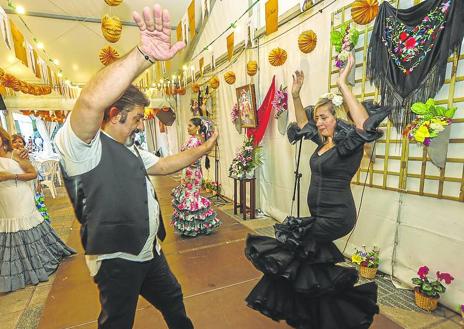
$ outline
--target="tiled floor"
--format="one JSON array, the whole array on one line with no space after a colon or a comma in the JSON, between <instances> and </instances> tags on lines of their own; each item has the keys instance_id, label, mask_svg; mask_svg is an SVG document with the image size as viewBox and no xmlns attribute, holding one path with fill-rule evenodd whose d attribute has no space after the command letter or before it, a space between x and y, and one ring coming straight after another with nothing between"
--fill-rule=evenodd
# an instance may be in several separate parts
<instances>
[{"instance_id":1,"label":"tiled floor","mask_svg":"<svg viewBox=\"0 0 464 329\"><path fill-rule=\"evenodd\" d=\"M171 234L163 244L163 248L174 272L182 281L187 308L194 317L196 328L288 328L288 326L270 321L244 306L243 297L256 282L258 275L242 258L229 256L243 254L243 243L247 233L253 231L259 234L272 235L274 220L265 218L243 221L233 216L232 205L228 204L220 208L224 213L224 224L219 232L204 239L181 239ZM83 264L83 255L79 254L61 265L56 283L54 274L48 282L7 294L0 294L0 329L59 328L96 328L95 318L99 310L95 289ZM379 302L381 306L381 313L395 322L398 326L384 317L377 321L377 328L415 328L419 329L438 328L446 329L460 328L461 317L445 308L440 308L432 314L421 311L414 305L412 293L408 291L395 289L387 276L378 275L376 280L379 286ZM64 241L73 246L79 247L78 234L78 226L74 221L74 216L64 190L61 188L57 199L47 198L47 203L52 220L52 225ZM158 312L141 298L134 328L147 328L146 323L150 323L150 327L165 328ZM79 295L76 305L82 305L81 310L67 310L63 303L69 296L74 299ZM162 209L169 208L169 194L159 198ZM213 267L215 258L218 262L226 257L230 258L228 264L220 263L221 266ZM168 178L163 178L162 182L166 188L176 183ZM211 314L217 314L213 326L211 322ZM203 310L201 305L210 305L207 312ZM207 267L208 275L200 275ZM82 290L91 292L82 294ZM235 317L238 312L241 316Z\"/></svg>"}]
</instances>

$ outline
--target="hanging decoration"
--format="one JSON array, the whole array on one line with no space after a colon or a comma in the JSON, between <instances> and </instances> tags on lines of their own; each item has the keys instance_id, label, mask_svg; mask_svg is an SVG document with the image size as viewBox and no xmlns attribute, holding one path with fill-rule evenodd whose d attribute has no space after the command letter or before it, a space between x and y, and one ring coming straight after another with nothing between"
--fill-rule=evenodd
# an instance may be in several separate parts
<instances>
[{"instance_id":1,"label":"hanging decoration","mask_svg":"<svg viewBox=\"0 0 464 329\"><path fill-rule=\"evenodd\" d=\"M176 88L176 93L180 95L185 95L186 93L186 89L183 87L180 87Z\"/></svg>"},{"instance_id":2,"label":"hanging decoration","mask_svg":"<svg viewBox=\"0 0 464 329\"><path fill-rule=\"evenodd\" d=\"M359 31L353 28L351 28L349 23L347 24L342 24L339 30L333 30L330 35L331 43L335 48L338 54L336 56L335 62L335 66L339 69L344 67L348 58L350 52L354 50L357 43L359 39Z\"/></svg>"},{"instance_id":3,"label":"hanging decoration","mask_svg":"<svg viewBox=\"0 0 464 329\"><path fill-rule=\"evenodd\" d=\"M265 4L265 11L266 31L265 29L266 35L270 35L272 33L277 31L278 29L278 0L268 0Z\"/></svg>"},{"instance_id":4,"label":"hanging decoration","mask_svg":"<svg viewBox=\"0 0 464 329\"><path fill-rule=\"evenodd\" d=\"M121 4L123 0L104 0L107 5L112 6L117 6Z\"/></svg>"},{"instance_id":5,"label":"hanging decoration","mask_svg":"<svg viewBox=\"0 0 464 329\"><path fill-rule=\"evenodd\" d=\"M268 56L269 63L273 66L280 66L284 64L286 62L287 58L287 53L284 49L280 48L276 48L272 50L271 51Z\"/></svg>"},{"instance_id":6,"label":"hanging decoration","mask_svg":"<svg viewBox=\"0 0 464 329\"><path fill-rule=\"evenodd\" d=\"M379 90L382 103L391 106L393 110L391 118L396 128L400 131L414 118L414 113L410 110L413 103L423 101L436 95L444 83L449 55L454 52L459 53L464 35L464 1L440 0L428 0L408 9L398 9L386 1L381 4L371 37L367 62L367 75L370 80Z\"/></svg>"},{"instance_id":7,"label":"hanging decoration","mask_svg":"<svg viewBox=\"0 0 464 329\"><path fill-rule=\"evenodd\" d=\"M233 32L229 34L226 39L227 45L228 60L230 61L232 59L234 51L234 32Z\"/></svg>"},{"instance_id":8,"label":"hanging decoration","mask_svg":"<svg viewBox=\"0 0 464 329\"><path fill-rule=\"evenodd\" d=\"M21 92L25 94L29 94L37 96L50 94L53 91L49 85L31 84L27 82L21 80L17 78L13 75L6 72L0 68L0 86L4 86L6 88L10 88L17 92Z\"/></svg>"},{"instance_id":9,"label":"hanging decoration","mask_svg":"<svg viewBox=\"0 0 464 329\"><path fill-rule=\"evenodd\" d=\"M301 33L298 39L298 46L301 52L306 53L304 54L312 52L315 48L317 43L317 37L316 33L312 30L308 30Z\"/></svg>"},{"instance_id":10,"label":"hanging decoration","mask_svg":"<svg viewBox=\"0 0 464 329\"><path fill-rule=\"evenodd\" d=\"M217 76L213 76L209 81L209 86L213 89L217 89L219 86L220 82Z\"/></svg>"},{"instance_id":11,"label":"hanging decoration","mask_svg":"<svg viewBox=\"0 0 464 329\"><path fill-rule=\"evenodd\" d=\"M192 91L192 92L196 93L199 92L200 88L199 84L197 83L193 83L191 87Z\"/></svg>"},{"instance_id":12,"label":"hanging decoration","mask_svg":"<svg viewBox=\"0 0 464 329\"><path fill-rule=\"evenodd\" d=\"M408 137L408 139L424 146L428 146L428 152L431 158L431 160L438 168L444 168L446 162L446 158L448 147L450 129L449 129L456 111L456 107L447 108L442 106L437 106L432 98L425 103L418 102L412 105L411 111L418 116L417 118L407 125L403 133L403 135Z\"/></svg>"},{"instance_id":13,"label":"hanging decoration","mask_svg":"<svg viewBox=\"0 0 464 329\"><path fill-rule=\"evenodd\" d=\"M20 113L26 116L31 116L42 119L44 121L61 123L65 123L64 122L66 118L66 112L63 110L52 111L50 110L43 110L39 111L35 110L21 110Z\"/></svg>"},{"instance_id":14,"label":"hanging decoration","mask_svg":"<svg viewBox=\"0 0 464 329\"><path fill-rule=\"evenodd\" d=\"M357 0L352 3L351 10L351 16L354 22L360 25L365 25L370 23L377 16L379 11L379 7L378 0Z\"/></svg>"},{"instance_id":15,"label":"hanging decoration","mask_svg":"<svg viewBox=\"0 0 464 329\"><path fill-rule=\"evenodd\" d=\"M247 64L247 73L249 76L253 76L257 73L258 67L258 65L256 61L254 60L250 60Z\"/></svg>"},{"instance_id":16,"label":"hanging decoration","mask_svg":"<svg viewBox=\"0 0 464 329\"><path fill-rule=\"evenodd\" d=\"M278 120L278 129L281 134L285 135L287 127L288 121L288 94L287 87L281 85L276 91L272 105L274 113L274 118Z\"/></svg>"},{"instance_id":17,"label":"hanging decoration","mask_svg":"<svg viewBox=\"0 0 464 329\"><path fill-rule=\"evenodd\" d=\"M234 84L236 80L236 76L234 72L233 71L229 71L224 74L224 80L230 85Z\"/></svg>"},{"instance_id":18,"label":"hanging decoration","mask_svg":"<svg viewBox=\"0 0 464 329\"><path fill-rule=\"evenodd\" d=\"M248 128L246 134L249 139L252 135L254 138L254 145L258 145L261 141L263 137L269 121L271 114L272 108L272 101L274 100L275 92L275 75L272 80L271 85L260 107L257 112L257 118L258 126L255 128Z\"/></svg>"},{"instance_id":19,"label":"hanging decoration","mask_svg":"<svg viewBox=\"0 0 464 329\"><path fill-rule=\"evenodd\" d=\"M119 18L120 17L115 16L109 17L111 16L105 15L102 18L101 27L103 35L107 41L113 43L117 42L120 38L122 30L122 24Z\"/></svg>"},{"instance_id":20,"label":"hanging decoration","mask_svg":"<svg viewBox=\"0 0 464 329\"><path fill-rule=\"evenodd\" d=\"M99 57L101 63L106 66L110 64L116 60L120 57L119 53L112 47L109 45L105 47L104 47L100 50Z\"/></svg>"}]
</instances>

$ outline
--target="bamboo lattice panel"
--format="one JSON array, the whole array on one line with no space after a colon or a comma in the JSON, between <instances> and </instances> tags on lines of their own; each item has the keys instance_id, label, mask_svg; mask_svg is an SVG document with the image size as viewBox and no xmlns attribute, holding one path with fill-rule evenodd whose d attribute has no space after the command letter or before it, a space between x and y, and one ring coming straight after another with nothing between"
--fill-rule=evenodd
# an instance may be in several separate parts
<instances>
[{"instance_id":1,"label":"bamboo lattice panel","mask_svg":"<svg viewBox=\"0 0 464 329\"><path fill-rule=\"evenodd\" d=\"M446 165L442 170L434 166L427 155L426 149L415 143L411 143L394 129L389 121L384 123L384 137L376 142L375 162L371 163L366 157L353 181L354 184L362 185L394 191L402 191L407 193L464 202L464 50L459 54L455 54L449 58L445 84L434 98L438 104L446 106L457 106L457 110L452 125ZM355 84L352 90L361 101L371 99L379 101L379 96L375 87L370 84L366 76L366 67L368 46L372 30L373 22L364 26L358 25L351 21L351 3L332 14L332 28L337 28L346 21L361 32L355 53L356 61ZM338 76L338 70L334 65L335 51L331 46L329 68L329 91L337 91L336 80ZM411 0L396 0L391 2L400 8L407 8L419 2Z\"/></svg>"}]
</instances>

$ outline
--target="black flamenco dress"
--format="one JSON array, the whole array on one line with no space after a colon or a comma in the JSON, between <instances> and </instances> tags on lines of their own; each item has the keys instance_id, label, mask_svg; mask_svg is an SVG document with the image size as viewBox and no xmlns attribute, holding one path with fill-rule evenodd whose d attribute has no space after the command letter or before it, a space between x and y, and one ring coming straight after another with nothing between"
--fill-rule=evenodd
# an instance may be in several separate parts
<instances>
[{"instance_id":1,"label":"black flamenco dress","mask_svg":"<svg viewBox=\"0 0 464 329\"><path fill-rule=\"evenodd\" d=\"M338 250L333 241L349 233L354 226L356 219L356 209L350 187L351 180L358 169L363 155L363 145L381 137L383 133L376 128L390 112L386 109L368 102L364 104L370 115L366 121L362 130L338 119L334 137L335 146L319 156L318 152L323 144L318 134L311 114L307 111L309 123L301 129L296 126L289 127L288 136L291 142L301 138L312 139L318 146L310 160L311 178L307 201L311 213L311 217L287 217L283 223L275 225L275 238L262 236L248 235L245 252L247 257L264 275L246 299L248 306L275 320L285 320L292 327L303 329L331 329L368 328L372 322L374 314L378 313L377 298L377 287L375 282L354 286L359 278L356 269L339 266L334 264L345 261L342 253Z\"/></svg>"}]
</instances>

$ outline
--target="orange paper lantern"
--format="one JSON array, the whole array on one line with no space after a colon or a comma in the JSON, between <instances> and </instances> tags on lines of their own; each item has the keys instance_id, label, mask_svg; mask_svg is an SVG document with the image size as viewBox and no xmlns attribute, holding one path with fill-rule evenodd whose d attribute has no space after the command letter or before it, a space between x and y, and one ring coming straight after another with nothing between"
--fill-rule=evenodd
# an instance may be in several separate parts
<instances>
[{"instance_id":1,"label":"orange paper lantern","mask_svg":"<svg viewBox=\"0 0 464 329\"><path fill-rule=\"evenodd\" d=\"M258 66L256 61L252 60L247 63L247 74L250 76L254 76L257 72Z\"/></svg>"},{"instance_id":2,"label":"orange paper lantern","mask_svg":"<svg viewBox=\"0 0 464 329\"><path fill-rule=\"evenodd\" d=\"M200 87L197 83L193 83L191 87L192 91L192 92L197 93L195 92L199 92L200 88Z\"/></svg>"},{"instance_id":3,"label":"orange paper lantern","mask_svg":"<svg viewBox=\"0 0 464 329\"><path fill-rule=\"evenodd\" d=\"M213 89L217 89L219 86L220 82L218 78L216 77L218 76L214 76L210 79L209 84L209 86Z\"/></svg>"},{"instance_id":4,"label":"orange paper lantern","mask_svg":"<svg viewBox=\"0 0 464 329\"><path fill-rule=\"evenodd\" d=\"M119 53L112 47L108 45L109 46L104 47L100 50L99 57L100 60L103 65L105 65L105 66L110 64L116 60L120 57Z\"/></svg>"},{"instance_id":5,"label":"orange paper lantern","mask_svg":"<svg viewBox=\"0 0 464 329\"><path fill-rule=\"evenodd\" d=\"M224 79L227 83L231 85L231 84L235 83L236 79L236 76L234 72L233 71L229 71L224 74Z\"/></svg>"},{"instance_id":6,"label":"orange paper lantern","mask_svg":"<svg viewBox=\"0 0 464 329\"><path fill-rule=\"evenodd\" d=\"M102 18L101 27L103 35L107 41L114 43L118 41L120 38L122 30L122 24L119 18L116 16L111 17L105 14Z\"/></svg>"},{"instance_id":7,"label":"orange paper lantern","mask_svg":"<svg viewBox=\"0 0 464 329\"><path fill-rule=\"evenodd\" d=\"M317 42L317 36L315 32L311 30L309 30L301 33L298 39L298 45L300 50L304 53L308 53L312 51L313 51L316 46Z\"/></svg>"},{"instance_id":8,"label":"orange paper lantern","mask_svg":"<svg viewBox=\"0 0 464 329\"><path fill-rule=\"evenodd\" d=\"M354 22L361 25L365 25L371 22L378 15L379 7L378 0L357 0L352 3L351 9L351 15Z\"/></svg>"},{"instance_id":9,"label":"orange paper lantern","mask_svg":"<svg viewBox=\"0 0 464 329\"><path fill-rule=\"evenodd\" d=\"M274 48L269 54L268 59L270 64L274 66L280 66L282 65L286 62L287 58L287 53L284 49L280 48Z\"/></svg>"}]
</instances>

